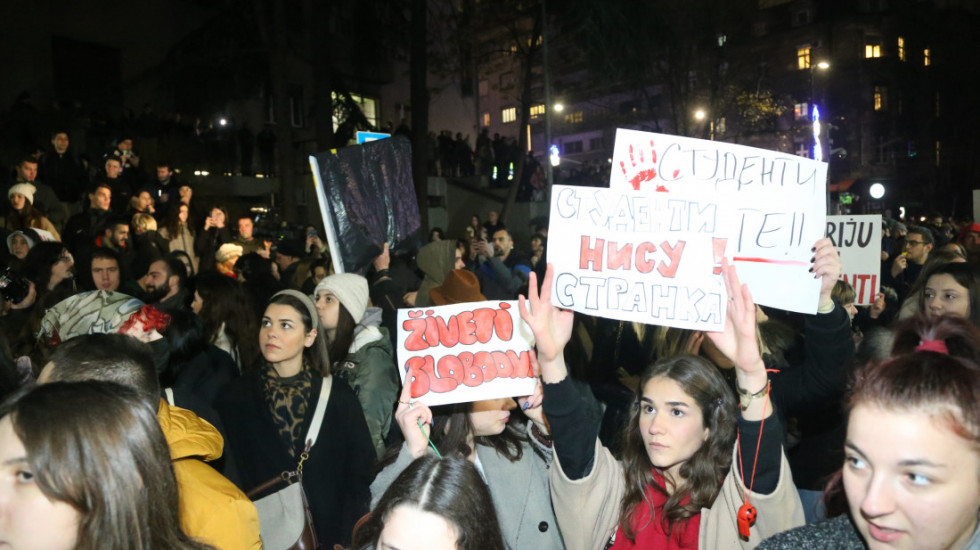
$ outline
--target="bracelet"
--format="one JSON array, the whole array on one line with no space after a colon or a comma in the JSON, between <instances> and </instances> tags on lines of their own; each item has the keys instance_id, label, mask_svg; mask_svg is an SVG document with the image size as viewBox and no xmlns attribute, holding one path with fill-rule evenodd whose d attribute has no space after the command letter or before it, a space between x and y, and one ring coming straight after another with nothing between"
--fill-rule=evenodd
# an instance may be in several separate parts
<instances>
[{"instance_id":1,"label":"bracelet","mask_svg":"<svg viewBox=\"0 0 980 550\"><path fill-rule=\"evenodd\" d=\"M741 410L746 410L751 404L753 400L762 398L768 396L770 388L770 383L768 379L766 384L762 389L755 393L751 393L743 389L736 384L736 389L739 396L739 402Z\"/></svg>"}]
</instances>

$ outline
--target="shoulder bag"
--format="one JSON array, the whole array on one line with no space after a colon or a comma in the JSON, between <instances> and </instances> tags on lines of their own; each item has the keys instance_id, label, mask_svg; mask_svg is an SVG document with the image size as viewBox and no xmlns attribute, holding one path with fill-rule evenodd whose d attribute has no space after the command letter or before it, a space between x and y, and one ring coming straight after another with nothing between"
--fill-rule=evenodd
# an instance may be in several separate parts
<instances>
[{"instance_id":1,"label":"shoulder bag","mask_svg":"<svg viewBox=\"0 0 980 550\"><path fill-rule=\"evenodd\" d=\"M329 399L332 383L332 376L323 378L320 394L306 439L306 446L294 471L284 471L280 475L261 484L248 493L249 497L267 492L271 488L284 484L283 488L254 502L259 517L261 537L265 550L315 550L318 546L313 517L302 485L303 465L317 437Z\"/></svg>"}]
</instances>

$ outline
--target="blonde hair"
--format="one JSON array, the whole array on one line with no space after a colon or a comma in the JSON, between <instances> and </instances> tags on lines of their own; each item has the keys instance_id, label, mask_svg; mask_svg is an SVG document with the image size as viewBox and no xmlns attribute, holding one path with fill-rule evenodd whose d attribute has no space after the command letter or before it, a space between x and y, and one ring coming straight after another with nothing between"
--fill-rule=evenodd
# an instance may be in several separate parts
<instances>
[{"instance_id":1,"label":"blonde hair","mask_svg":"<svg viewBox=\"0 0 980 550\"><path fill-rule=\"evenodd\" d=\"M159 228L155 219L151 214L139 213L134 215L131 221L132 227L141 231L154 231Z\"/></svg>"}]
</instances>

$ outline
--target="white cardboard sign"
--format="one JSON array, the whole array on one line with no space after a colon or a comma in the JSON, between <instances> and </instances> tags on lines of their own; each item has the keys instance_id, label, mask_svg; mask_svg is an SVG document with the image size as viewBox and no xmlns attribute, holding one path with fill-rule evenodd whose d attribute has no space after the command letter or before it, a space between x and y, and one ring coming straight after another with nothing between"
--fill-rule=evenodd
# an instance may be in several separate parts
<instances>
[{"instance_id":1,"label":"white cardboard sign","mask_svg":"<svg viewBox=\"0 0 980 550\"><path fill-rule=\"evenodd\" d=\"M534 338L529 326L521 320L517 301L485 301L426 308L398 309L397 352L402 382L408 377L412 377L411 398L431 406L472 401L529 395L533 393L536 382L530 360L530 351L534 345Z\"/></svg>"},{"instance_id":2,"label":"white cardboard sign","mask_svg":"<svg viewBox=\"0 0 980 550\"><path fill-rule=\"evenodd\" d=\"M827 216L826 232L840 254L842 265L841 279L851 284L856 292L855 305L872 305L880 285L882 222L882 215L841 215L839 216Z\"/></svg>"},{"instance_id":3,"label":"white cardboard sign","mask_svg":"<svg viewBox=\"0 0 980 550\"><path fill-rule=\"evenodd\" d=\"M609 188L555 186L552 195L548 258L556 267L552 301L558 306L609 318L703 330L722 330L727 298L719 272L723 256L735 265L741 281L748 284L756 303L804 313L816 313L820 284L809 271L813 245L825 232L826 163L787 154L725 143L618 129Z\"/></svg>"}]
</instances>

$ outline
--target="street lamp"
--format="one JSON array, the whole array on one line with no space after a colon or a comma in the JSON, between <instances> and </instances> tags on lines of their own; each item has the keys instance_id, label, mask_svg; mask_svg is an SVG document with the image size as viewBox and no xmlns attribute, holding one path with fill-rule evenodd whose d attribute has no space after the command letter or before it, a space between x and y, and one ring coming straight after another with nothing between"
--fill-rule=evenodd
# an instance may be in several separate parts
<instances>
[{"instance_id":1,"label":"street lamp","mask_svg":"<svg viewBox=\"0 0 980 550\"><path fill-rule=\"evenodd\" d=\"M880 183L873 183L869 188L869 192L870 196L874 199L880 199L884 196L885 192L885 187Z\"/></svg>"},{"instance_id":2,"label":"street lamp","mask_svg":"<svg viewBox=\"0 0 980 550\"><path fill-rule=\"evenodd\" d=\"M703 109L697 109L694 114L695 119L699 121L703 121L708 115ZM714 119L710 117L709 122L709 139L714 141L714 134L715 130L714 125Z\"/></svg>"},{"instance_id":3,"label":"street lamp","mask_svg":"<svg viewBox=\"0 0 980 550\"><path fill-rule=\"evenodd\" d=\"M562 112L564 109L564 105L561 103L556 103L554 106L555 113L556 112Z\"/></svg>"}]
</instances>

